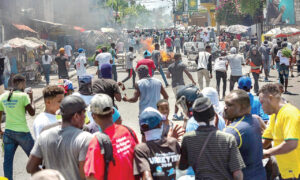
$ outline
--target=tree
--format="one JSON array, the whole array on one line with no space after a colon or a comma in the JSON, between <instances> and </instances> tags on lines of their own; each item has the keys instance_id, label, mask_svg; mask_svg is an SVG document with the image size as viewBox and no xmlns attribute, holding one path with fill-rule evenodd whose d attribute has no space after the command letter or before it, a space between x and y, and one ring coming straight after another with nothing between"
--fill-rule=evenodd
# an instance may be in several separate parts
<instances>
[{"instance_id":1,"label":"tree","mask_svg":"<svg viewBox=\"0 0 300 180\"><path fill-rule=\"evenodd\" d=\"M236 0L220 0L219 5L220 6L216 7L216 18L217 22L221 23L225 23L227 25L241 24L243 18L245 15L241 12L238 1Z\"/></svg>"}]
</instances>

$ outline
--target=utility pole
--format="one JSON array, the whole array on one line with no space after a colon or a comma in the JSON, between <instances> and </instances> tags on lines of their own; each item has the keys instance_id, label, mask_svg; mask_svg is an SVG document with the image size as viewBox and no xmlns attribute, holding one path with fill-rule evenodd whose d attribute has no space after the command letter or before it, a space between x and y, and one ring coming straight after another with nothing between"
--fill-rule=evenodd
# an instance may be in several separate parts
<instances>
[{"instance_id":1,"label":"utility pole","mask_svg":"<svg viewBox=\"0 0 300 180\"><path fill-rule=\"evenodd\" d=\"M174 18L173 16L174 20L173 19L174 22L174 28L176 28L176 13L175 4L175 0L173 0L173 14Z\"/></svg>"}]
</instances>

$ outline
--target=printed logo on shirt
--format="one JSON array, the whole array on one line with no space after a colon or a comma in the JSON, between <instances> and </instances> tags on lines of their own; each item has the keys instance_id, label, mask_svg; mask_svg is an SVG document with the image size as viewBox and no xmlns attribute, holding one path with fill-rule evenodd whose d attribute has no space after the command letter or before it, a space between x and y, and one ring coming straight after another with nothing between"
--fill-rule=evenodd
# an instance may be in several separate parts
<instances>
[{"instance_id":1,"label":"printed logo on shirt","mask_svg":"<svg viewBox=\"0 0 300 180\"><path fill-rule=\"evenodd\" d=\"M153 173L153 176L165 176L165 173L163 171L161 166L157 166L156 168L156 172Z\"/></svg>"},{"instance_id":2,"label":"printed logo on shirt","mask_svg":"<svg viewBox=\"0 0 300 180\"><path fill-rule=\"evenodd\" d=\"M175 153L176 152L169 152L167 153L156 153L154 157L152 157L148 158L149 161L151 165L158 164L160 164L162 168L168 167L172 167L172 163L179 161L180 155Z\"/></svg>"},{"instance_id":3,"label":"printed logo on shirt","mask_svg":"<svg viewBox=\"0 0 300 180\"><path fill-rule=\"evenodd\" d=\"M15 107L18 102L18 100L9 100L11 101L4 100L3 102L4 106L6 106L8 108L15 108Z\"/></svg>"},{"instance_id":4,"label":"printed logo on shirt","mask_svg":"<svg viewBox=\"0 0 300 180\"><path fill-rule=\"evenodd\" d=\"M124 155L128 154L131 147L131 143L129 139L125 136L122 137L117 139L116 140L116 146L115 144L117 151L118 154L121 153Z\"/></svg>"}]
</instances>

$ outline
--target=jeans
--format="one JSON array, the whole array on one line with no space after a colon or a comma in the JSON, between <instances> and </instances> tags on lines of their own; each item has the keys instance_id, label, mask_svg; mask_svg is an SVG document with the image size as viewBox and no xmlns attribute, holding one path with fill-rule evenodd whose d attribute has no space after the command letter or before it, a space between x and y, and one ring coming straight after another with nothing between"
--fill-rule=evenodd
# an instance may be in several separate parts
<instances>
[{"instance_id":1,"label":"jeans","mask_svg":"<svg viewBox=\"0 0 300 180\"><path fill-rule=\"evenodd\" d=\"M50 72L51 66L50 64L44 64L43 67L44 74L45 76L46 84L48 85L50 81L50 77L48 76L50 76Z\"/></svg>"},{"instance_id":2,"label":"jeans","mask_svg":"<svg viewBox=\"0 0 300 180\"><path fill-rule=\"evenodd\" d=\"M280 83L283 84L284 84L284 79L288 79L289 75L289 66L285 65L286 64L281 64L279 67L279 75Z\"/></svg>"},{"instance_id":3,"label":"jeans","mask_svg":"<svg viewBox=\"0 0 300 180\"><path fill-rule=\"evenodd\" d=\"M155 64L156 67L159 67L159 71L161 75L166 86L168 86L168 83L166 77L164 73L161 65L157 66L159 65ZM152 71L153 77L154 75L154 71Z\"/></svg>"},{"instance_id":4,"label":"jeans","mask_svg":"<svg viewBox=\"0 0 300 180\"><path fill-rule=\"evenodd\" d=\"M231 74L230 79L230 91L232 91L234 87L235 83L237 83L240 77L243 77L241 76L232 76Z\"/></svg>"},{"instance_id":5,"label":"jeans","mask_svg":"<svg viewBox=\"0 0 300 180\"><path fill-rule=\"evenodd\" d=\"M300 73L300 60L297 60L297 72Z\"/></svg>"},{"instance_id":6,"label":"jeans","mask_svg":"<svg viewBox=\"0 0 300 180\"><path fill-rule=\"evenodd\" d=\"M198 81L200 89L201 90L203 90L203 76L205 79L206 83L206 87L209 87L210 82L209 71L206 69L202 69L197 71L198 77Z\"/></svg>"},{"instance_id":7,"label":"jeans","mask_svg":"<svg viewBox=\"0 0 300 180\"><path fill-rule=\"evenodd\" d=\"M14 179L13 178L13 161L16 149L20 145L21 147L27 155L28 157L34 145L34 141L29 131L28 133L22 132L18 132L6 129L4 133L3 139L4 147L4 160L3 164L4 172L5 177L6 177L10 180Z\"/></svg>"},{"instance_id":8,"label":"jeans","mask_svg":"<svg viewBox=\"0 0 300 180\"><path fill-rule=\"evenodd\" d=\"M259 74L257 73L252 72L252 75L254 79L254 92L257 93L258 93L259 89L259 81L258 83L259 78Z\"/></svg>"},{"instance_id":9,"label":"jeans","mask_svg":"<svg viewBox=\"0 0 300 180\"><path fill-rule=\"evenodd\" d=\"M180 47L176 47L175 50L176 48L176 53L180 53Z\"/></svg>"},{"instance_id":10,"label":"jeans","mask_svg":"<svg viewBox=\"0 0 300 180\"><path fill-rule=\"evenodd\" d=\"M135 69L127 69L128 75L123 81L122 79L122 83L123 83L130 79L132 75L133 81L133 88L135 86L135 82L136 74L134 70Z\"/></svg>"},{"instance_id":11,"label":"jeans","mask_svg":"<svg viewBox=\"0 0 300 180\"><path fill-rule=\"evenodd\" d=\"M112 72L113 78L117 83L117 78L118 80L117 76L117 72L116 65L112 65Z\"/></svg>"},{"instance_id":12,"label":"jeans","mask_svg":"<svg viewBox=\"0 0 300 180\"><path fill-rule=\"evenodd\" d=\"M3 74L4 82L3 81L4 85L4 88L7 89L8 87L8 83L10 78L10 74Z\"/></svg>"},{"instance_id":13,"label":"jeans","mask_svg":"<svg viewBox=\"0 0 300 180\"><path fill-rule=\"evenodd\" d=\"M220 95L220 82L222 78L223 84L223 95L222 93L223 97L222 95L223 99L225 96L227 81L227 73L225 72L220 71L216 71L216 88L219 95Z\"/></svg>"}]
</instances>

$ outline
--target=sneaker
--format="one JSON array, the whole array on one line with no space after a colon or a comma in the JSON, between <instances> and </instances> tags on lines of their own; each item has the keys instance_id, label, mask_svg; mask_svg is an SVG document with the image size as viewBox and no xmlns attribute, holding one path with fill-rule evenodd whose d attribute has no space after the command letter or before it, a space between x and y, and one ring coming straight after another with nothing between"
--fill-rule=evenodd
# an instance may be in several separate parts
<instances>
[{"instance_id":1,"label":"sneaker","mask_svg":"<svg viewBox=\"0 0 300 180\"><path fill-rule=\"evenodd\" d=\"M294 77L293 73L292 75L291 73L291 77Z\"/></svg>"},{"instance_id":2,"label":"sneaker","mask_svg":"<svg viewBox=\"0 0 300 180\"><path fill-rule=\"evenodd\" d=\"M265 77L264 82L268 82L270 81L266 78Z\"/></svg>"},{"instance_id":3,"label":"sneaker","mask_svg":"<svg viewBox=\"0 0 300 180\"><path fill-rule=\"evenodd\" d=\"M184 120L183 119L183 115L179 116L176 114L173 115L173 120L176 121Z\"/></svg>"},{"instance_id":4,"label":"sneaker","mask_svg":"<svg viewBox=\"0 0 300 180\"><path fill-rule=\"evenodd\" d=\"M288 91L285 91L284 94L286 94L291 95L292 93Z\"/></svg>"}]
</instances>

